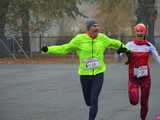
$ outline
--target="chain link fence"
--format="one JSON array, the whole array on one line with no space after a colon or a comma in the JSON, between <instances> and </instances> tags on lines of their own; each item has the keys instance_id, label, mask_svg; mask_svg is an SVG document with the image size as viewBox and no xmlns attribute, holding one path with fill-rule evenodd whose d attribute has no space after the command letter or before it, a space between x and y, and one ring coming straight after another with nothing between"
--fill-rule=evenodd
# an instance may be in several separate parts
<instances>
[{"instance_id":1,"label":"chain link fence","mask_svg":"<svg viewBox=\"0 0 160 120\"><path fill-rule=\"evenodd\" d=\"M33 53L40 52L40 48L45 45L59 45L67 43L71 40L73 36L44 36L40 35L38 36L31 36L30 38L31 52ZM22 51L22 49L17 45L16 40L23 49L23 46L21 37L12 37L14 38L9 38L4 42L3 43L6 44L6 45L11 52L17 54L17 53L21 53ZM131 36L124 36L114 35L110 37L113 38L121 40L124 44L128 42L129 41L131 41L133 37ZM159 48L160 46L160 36L155 36L155 43L157 48ZM5 49L3 44L2 44L2 40L1 39L1 43L0 50ZM6 54L7 56L7 53Z\"/></svg>"}]
</instances>

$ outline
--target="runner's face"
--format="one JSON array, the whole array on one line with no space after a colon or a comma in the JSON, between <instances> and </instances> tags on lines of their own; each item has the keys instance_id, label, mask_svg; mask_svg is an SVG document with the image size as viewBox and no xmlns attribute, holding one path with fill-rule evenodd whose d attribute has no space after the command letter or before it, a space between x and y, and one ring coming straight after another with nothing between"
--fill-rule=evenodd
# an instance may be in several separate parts
<instances>
[{"instance_id":1,"label":"runner's face","mask_svg":"<svg viewBox=\"0 0 160 120\"><path fill-rule=\"evenodd\" d=\"M90 30L89 30L91 33L98 34L99 30L100 29L98 24L93 24L95 25L91 26Z\"/></svg>"},{"instance_id":2,"label":"runner's face","mask_svg":"<svg viewBox=\"0 0 160 120\"><path fill-rule=\"evenodd\" d=\"M138 33L136 31L136 37L141 40L144 40L145 36L144 34Z\"/></svg>"},{"instance_id":3,"label":"runner's face","mask_svg":"<svg viewBox=\"0 0 160 120\"><path fill-rule=\"evenodd\" d=\"M135 32L137 38L141 40L144 40L146 32L142 29L137 29Z\"/></svg>"}]
</instances>

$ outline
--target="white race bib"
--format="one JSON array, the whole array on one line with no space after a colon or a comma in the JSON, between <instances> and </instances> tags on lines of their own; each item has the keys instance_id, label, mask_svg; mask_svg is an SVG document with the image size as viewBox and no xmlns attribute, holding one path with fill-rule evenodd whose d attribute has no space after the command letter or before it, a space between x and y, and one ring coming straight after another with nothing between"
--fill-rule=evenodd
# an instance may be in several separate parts
<instances>
[{"instance_id":1,"label":"white race bib","mask_svg":"<svg viewBox=\"0 0 160 120\"><path fill-rule=\"evenodd\" d=\"M98 67L99 66L99 62L97 58L90 58L85 60L86 68L87 69L94 69Z\"/></svg>"},{"instance_id":2,"label":"white race bib","mask_svg":"<svg viewBox=\"0 0 160 120\"><path fill-rule=\"evenodd\" d=\"M144 65L146 66L139 66L138 68L134 68L134 76L136 76L138 78L146 76L148 76L148 66Z\"/></svg>"}]
</instances>

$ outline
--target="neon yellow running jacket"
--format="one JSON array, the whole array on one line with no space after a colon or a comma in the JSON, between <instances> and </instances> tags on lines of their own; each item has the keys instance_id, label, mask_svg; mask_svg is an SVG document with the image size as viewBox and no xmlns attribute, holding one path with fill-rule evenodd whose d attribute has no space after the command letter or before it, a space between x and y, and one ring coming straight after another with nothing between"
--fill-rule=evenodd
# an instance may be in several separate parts
<instances>
[{"instance_id":1,"label":"neon yellow running jacket","mask_svg":"<svg viewBox=\"0 0 160 120\"><path fill-rule=\"evenodd\" d=\"M104 62L104 53L107 48L112 48L116 49L120 48L121 44L124 46L122 47L126 47L126 46L122 44L123 43L118 40L109 38L105 34L101 33L98 33L97 37L94 39L93 39L85 33L81 34L79 34L74 37L70 42L66 44L60 45L49 46L48 49L48 54L60 55L64 55L68 53L73 50L75 50L79 58L79 64L80 62L79 68L79 72L77 72L81 75L96 75L96 74L104 72L106 70L106 66ZM88 67L86 66L92 66L90 67L86 68ZM93 60L97 59L96 60L96 61Z\"/></svg>"}]
</instances>

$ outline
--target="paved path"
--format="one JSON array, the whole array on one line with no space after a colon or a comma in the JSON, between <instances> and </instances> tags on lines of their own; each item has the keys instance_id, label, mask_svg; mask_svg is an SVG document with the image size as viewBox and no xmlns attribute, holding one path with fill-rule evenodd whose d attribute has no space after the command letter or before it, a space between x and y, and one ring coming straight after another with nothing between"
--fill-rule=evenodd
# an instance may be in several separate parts
<instances>
[{"instance_id":1,"label":"paved path","mask_svg":"<svg viewBox=\"0 0 160 120\"><path fill-rule=\"evenodd\" d=\"M88 116L88 108L85 106L81 91L79 80L79 76L77 74L77 65L56 64L40 65L7 65L1 64L0 67L0 120L87 120ZM122 64L115 64L111 65L108 65L108 71L105 72L105 79L102 91L100 96L99 109L97 120L138 120L139 112L139 106L133 107L129 104L128 100L127 87L127 67ZM148 116L148 120L153 120L154 115L160 115L160 66L154 63L152 66L152 85L150 99L150 110Z\"/></svg>"}]
</instances>

